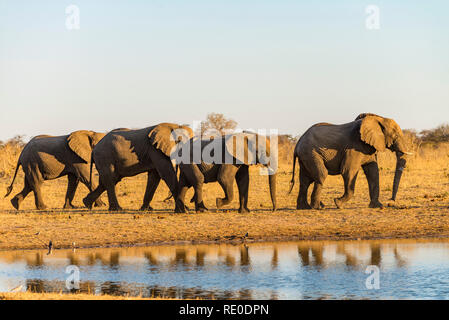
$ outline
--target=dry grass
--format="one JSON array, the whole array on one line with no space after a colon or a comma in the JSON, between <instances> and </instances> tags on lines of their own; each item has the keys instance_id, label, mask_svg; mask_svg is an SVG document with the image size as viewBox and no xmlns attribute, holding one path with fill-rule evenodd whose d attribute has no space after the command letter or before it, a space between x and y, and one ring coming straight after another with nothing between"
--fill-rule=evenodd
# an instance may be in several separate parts
<instances>
[{"instance_id":1,"label":"dry grass","mask_svg":"<svg viewBox=\"0 0 449 320\"><path fill-rule=\"evenodd\" d=\"M62 211L66 186L66 178L46 182L43 189L46 205L53 209L45 212L35 211L33 195L29 195L22 205L23 211L15 212L8 199L0 198L0 249L17 249L44 248L49 239L53 241L55 248L70 247L73 241L79 247L100 246L113 246L162 243L185 241L228 241L249 233L249 241L291 239L337 239L404 238L449 236L449 147L445 144L436 146L421 146L416 157L410 160L404 175L397 202L382 210L367 208L369 201L367 184L364 175L360 173L354 198L341 211L334 208L333 199L343 193L343 184L340 176L327 178L323 195L323 201L327 207L320 211L295 211L298 186L298 176L292 195L287 195L291 171L291 163L284 161L279 169L278 188L278 211L272 214L267 177L259 175L258 167L251 167L249 208L253 211L247 214L237 214L238 199L234 199L228 210L215 211L215 198L224 194L217 183L205 185L205 204L211 209L209 213L195 214L172 214L174 204L162 202L169 190L162 182L151 205L156 209L151 214L137 211L142 202L146 181L145 175L124 179L118 186L119 203L128 211L108 214L106 210L83 210ZM391 195L395 158L392 153L386 152L379 157L381 173L381 200L386 206ZM7 157L2 150L0 154L0 165L7 167L17 161L17 154L9 149ZM78 206L82 206L81 200L87 193L85 186L80 186L74 202ZM4 178L0 178L0 190L5 190L10 181L11 169L9 169ZM23 175L20 171L12 196L21 190L23 183ZM190 189L187 199L194 193Z\"/></svg>"}]
</instances>

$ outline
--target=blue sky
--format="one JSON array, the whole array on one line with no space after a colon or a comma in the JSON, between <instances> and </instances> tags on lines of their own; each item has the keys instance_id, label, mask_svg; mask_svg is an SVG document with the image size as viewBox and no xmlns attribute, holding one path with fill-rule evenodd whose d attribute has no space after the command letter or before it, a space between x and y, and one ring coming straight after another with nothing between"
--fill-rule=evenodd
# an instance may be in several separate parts
<instances>
[{"instance_id":1,"label":"blue sky","mask_svg":"<svg viewBox=\"0 0 449 320\"><path fill-rule=\"evenodd\" d=\"M209 112L223 113L238 122L241 128L277 128L281 133L300 134L316 122L346 123L352 120L361 112L372 112L393 118L404 128L428 129L449 120L449 1L423 1L334 1L252 0L202 1L158 0L154 1L54 0L0 0L0 141L21 133L29 137L39 134L65 134L78 129L105 131L119 127L139 128L166 121L184 123L203 120ZM72 3L80 8L80 30L67 31L65 9ZM372 4L380 8L380 30L367 30L365 7Z\"/></svg>"}]
</instances>

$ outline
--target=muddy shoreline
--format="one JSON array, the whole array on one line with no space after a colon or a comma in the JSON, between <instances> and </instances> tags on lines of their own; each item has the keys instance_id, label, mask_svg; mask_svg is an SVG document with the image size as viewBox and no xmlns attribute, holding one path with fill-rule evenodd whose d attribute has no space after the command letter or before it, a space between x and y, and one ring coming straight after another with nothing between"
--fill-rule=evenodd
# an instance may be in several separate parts
<instances>
[{"instance_id":1,"label":"muddy shoreline","mask_svg":"<svg viewBox=\"0 0 449 320\"><path fill-rule=\"evenodd\" d=\"M412 236L398 237L375 237L353 238L347 238L328 236L330 237L309 237L305 238L295 237L268 237L264 239L252 239L250 238L234 240L202 240L180 241L168 241L143 243L125 244L105 245L71 246L56 246L51 250L92 249L107 249L122 248L145 247L170 246L189 245L208 245L229 244L233 245L257 243L287 242L308 241L348 241L393 240L414 240L418 241L433 240L440 240L449 239L449 235L430 235L416 237ZM26 248L22 248L21 247L8 249L0 248L0 252L25 251L47 250L49 249L44 247Z\"/></svg>"}]
</instances>

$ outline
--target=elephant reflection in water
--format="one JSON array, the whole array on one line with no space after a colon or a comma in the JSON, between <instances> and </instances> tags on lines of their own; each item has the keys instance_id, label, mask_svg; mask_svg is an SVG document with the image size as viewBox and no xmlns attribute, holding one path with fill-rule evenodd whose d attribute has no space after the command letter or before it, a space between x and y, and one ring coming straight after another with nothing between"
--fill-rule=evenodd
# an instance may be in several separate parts
<instances>
[{"instance_id":1,"label":"elephant reflection in water","mask_svg":"<svg viewBox=\"0 0 449 320\"><path fill-rule=\"evenodd\" d=\"M249 248L245 245L240 248L240 265L243 266L250 266L251 264L251 260L249 254Z\"/></svg>"},{"instance_id":2,"label":"elephant reflection in water","mask_svg":"<svg viewBox=\"0 0 449 320\"><path fill-rule=\"evenodd\" d=\"M325 264L324 260L323 253L324 246L298 245L298 253L301 260L303 266L307 266L311 265L318 266L324 266ZM345 261L346 265L350 266L355 267L359 265L358 258L347 250L345 244L338 244L337 247L336 252L345 256ZM381 265L381 250L380 245L376 244L372 244L370 247L370 256L369 265ZM312 256L313 261L314 262L310 261Z\"/></svg>"},{"instance_id":3,"label":"elephant reflection in water","mask_svg":"<svg viewBox=\"0 0 449 320\"><path fill-rule=\"evenodd\" d=\"M175 266L178 265L185 265L188 263L187 259L187 255L186 250L182 249L176 249L175 253L175 257L171 264Z\"/></svg>"},{"instance_id":4,"label":"elephant reflection in water","mask_svg":"<svg viewBox=\"0 0 449 320\"><path fill-rule=\"evenodd\" d=\"M73 252L69 252L67 253L67 257L69 260L69 264L72 265L77 265L77 267L80 263L79 260L79 256L73 253Z\"/></svg>"},{"instance_id":5,"label":"elephant reflection in water","mask_svg":"<svg viewBox=\"0 0 449 320\"><path fill-rule=\"evenodd\" d=\"M147 259L148 263L149 264L153 266L158 266L159 264L159 262L156 257L155 257L151 251L147 251L144 253L144 257Z\"/></svg>"},{"instance_id":6,"label":"elephant reflection in water","mask_svg":"<svg viewBox=\"0 0 449 320\"><path fill-rule=\"evenodd\" d=\"M323 247L321 246L310 246L298 245L298 253L301 260L303 266L307 266L312 265L310 258L310 252L314 262L313 265L320 266L324 265L323 264Z\"/></svg>"},{"instance_id":7,"label":"elephant reflection in water","mask_svg":"<svg viewBox=\"0 0 449 320\"><path fill-rule=\"evenodd\" d=\"M105 266L115 267L119 266L120 262L120 254L118 251L110 252L109 259L104 257L102 253L96 253L88 254L87 257L87 264L89 265L93 265L97 263L99 260L101 264Z\"/></svg>"},{"instance_id":8,"label":"elephant reflection in water","mask_svg":"<svg viewBox=\"0 0 449 320\"><path fill-rule=\"evenodd\" d=\"M198 266L204 266L204 261L206 254L207 253L201 250L197 250L196 253L196 259L195 259L197 267Z\"/></svg>"},{"instance_id":9,"label":"elephant reflection in water","mask_svg":"<svg viewBox=\"0 0 449 320\"><path fill-rule=\"evenodd\" d=\"M272 260L271 261L271 265L273 270L277 269L279 262L278 254L278 250L276 246L275 245L273 252Z\"/></svg>"},{"instance_id":10,"label":"elephant reflection in water","mask_svg":"<svg viewBox=\"0 0 449 320\"><path fill-rule=\"evenodd\" d=\"M42 253L38 252L37 252L34 257L34 259L29 257L25 257L27 266L34 267L39 267L44 265L44 262Z\"/></svg>"}]
</instances>

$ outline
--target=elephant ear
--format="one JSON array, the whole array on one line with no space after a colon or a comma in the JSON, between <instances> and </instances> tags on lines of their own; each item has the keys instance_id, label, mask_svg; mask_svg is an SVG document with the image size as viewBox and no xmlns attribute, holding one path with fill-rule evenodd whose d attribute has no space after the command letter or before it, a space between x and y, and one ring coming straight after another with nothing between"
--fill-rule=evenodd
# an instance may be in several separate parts
<instances>
[{"instance_id":1,"label":"elephant ear","mask_svg":"<svg viewBox=\"0 0 449 320\"><path fill-rule=\"evenodd\" d=\"M378 151L384 151L386 148L386 138L382 129L381 122L380 123L381 117L369 115L362 118L363 119L360 126L360 132L361 140L367 144L373 147Z\"/></svg>"},{"instance_id":2,"label":"elephant ear","mask_svg":"<svg viewBox=\"0 0 449 320\"><path fill-rule=\"evenodd\" d=\"M193 131L189 128L185 126L180 126L176 124L168 123L161 123L153 128L148 135L150 141L155 147L163 152L166 156L170 157L177 143L184 141L184 142L193 137Z\"/></svg>"},{"instance_id":3,"label":"elephant ear","mask_svg":"<svg viewBox=\"0 0 449 320\"><path fill-rule=\"evenodd\" d=\"M92 149L90 131L78 131L74 132L68 136L67 140L69 148L88 164L91 159L91 155Z\"/></svg>"},{"instance_id":4,"label":"elephant ear","mask_svg":"<svg viewBox=\"0 0 449 320\"><path fill-rule=\"evenodd\" d=\"M241 133L237 133L226 136L225 145L226 151L234 157L237 161L237 163L249 165L257 163L257 134Z\"/></svg>"}]
</instances>

